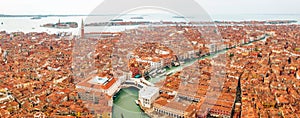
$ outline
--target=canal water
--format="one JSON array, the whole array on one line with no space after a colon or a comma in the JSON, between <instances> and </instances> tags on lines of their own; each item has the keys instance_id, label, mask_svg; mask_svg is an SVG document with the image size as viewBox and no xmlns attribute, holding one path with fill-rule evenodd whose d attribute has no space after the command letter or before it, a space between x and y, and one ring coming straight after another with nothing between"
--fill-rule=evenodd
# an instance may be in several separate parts
<instances>
[{"instance_id":1,"label":"canal water","mask_svg":"<svg viewBox=\"0 0 300 118\"><path fill-rule=\"evenodd\" d=\"M113 118L149 118L149 116L147 116L135 102L138 98L138 89L133 87L131 87L122 89L116 94L118 96L114 99L113 112Z\"/></svg>"},{"instance_id":2,"label":"canal water","mask_svg":"<svg viewBox=\"0 0 300 118\"><path fill-rule=\"evenodd\" d=\"M218 52L214 54L208 55L210 56L205 56L194 59L188 60L190 61L185 61L183 65L176 67L172 67L169 69L167 69L166 73L175 73L180 71L186 67L190 66L199 60L205 59L208 58L206 59L211 59L218 56L219 54L223 54L227 51L225 50ZM162 74L159 75L153 78L150 78L148 81L155 84L156 83L166 79L166 76L162 76Z\"/></svg>"}]
</instances>

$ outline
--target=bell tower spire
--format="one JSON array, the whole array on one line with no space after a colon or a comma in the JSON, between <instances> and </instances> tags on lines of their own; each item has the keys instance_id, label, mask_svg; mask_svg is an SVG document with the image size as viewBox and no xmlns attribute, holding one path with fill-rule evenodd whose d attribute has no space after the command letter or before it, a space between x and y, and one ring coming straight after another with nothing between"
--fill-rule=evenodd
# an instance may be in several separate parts
<instances>
[{"instance_id":1,"label":"bell tower spire","mask_svg":"<svg viewBox=\"0 0 300 118\"><path fill-rule=\"evenodd\" d=\"M84 23L82 18L81 27L81 38L84 38Z\"/></svg>"}]
</instances>

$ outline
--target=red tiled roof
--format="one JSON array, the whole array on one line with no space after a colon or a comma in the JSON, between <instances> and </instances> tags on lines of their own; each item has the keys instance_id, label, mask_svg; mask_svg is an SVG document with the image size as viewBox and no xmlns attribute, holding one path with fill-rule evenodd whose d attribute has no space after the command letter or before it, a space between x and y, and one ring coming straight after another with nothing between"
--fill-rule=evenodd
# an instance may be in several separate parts
<instances>
[{"instance_id":1,"label":"red tiled roof","mask_svg":"<svg viewBox=\"0 0 300 118\"><path fill-rule=\"evenodd\" d=\"M107 89L111 87L116 81L116 79L114 78L108 82L107 83L106 85L105 85L100 86L104 89Z\"/></svg>"}]
</instances>

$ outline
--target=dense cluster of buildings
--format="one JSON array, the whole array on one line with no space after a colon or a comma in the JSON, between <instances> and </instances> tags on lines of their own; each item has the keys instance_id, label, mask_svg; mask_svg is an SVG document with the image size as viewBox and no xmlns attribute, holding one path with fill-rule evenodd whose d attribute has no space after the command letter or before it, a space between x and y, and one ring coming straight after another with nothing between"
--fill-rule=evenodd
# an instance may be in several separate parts
<instances>
[{"instance_id":1,"label":"dense cluster of buildings","mask_svg":"<svg viewBox=\"0 0 300 118\"><path fill-rule=\"evenodd\" d=\"M300 30L298 25L220 25L218 29L222 37L218 37L217 33L214 27L205 26L205 28L193 26L162 26L133 29L109 36L99 37L100 40L94 38L82 39L52 35L45 33L28 33L16 32L12 33L0 32L0 117L90 117L94 116L103 117L112 117L113 96L127 80L135 82L132 78L138 75L144 76L154 70L171 67L177 63L212 54L227 50L226 54L220 54L215 57L202 59L176 73L169 75L162 81L154 84L158 87L150 86L144 86L140 88L139 101L141 106L151 117L164 116L180 118L187 117L205 117L209 116L218 117L282 117L286 118L295 117L300 117L300 88L300 57ZM150 85L144 80L138 80L142 83Z\"/></svg>"},{"instance_id":2,"label":"dense cluster of buildings","mask_svg":"<svg viewBox=\"0 0 300 118\"><path fill-rule=\"evenodd\" d=\"M0 108L0 117L32 117L45 116L56 117L64 115L80 116L85 115L89 115L88 109L84 108L82 101L78 98L78 94L73 83L71 66L72 54L72 40L67 37L57 37L57 35L50 35L46 33L29 33L25 34L21 32L17 32L8 34L5 32L1 32L0 35L1 39L0 48L0 61L1 65L0 72L0 86L1 90L0 101L1 101Z\"/></svg>"},{"instance_id":3,"label":"dense cluster of buildings","mask_svg":"<svg viewBox=\"0 0 300 118\"><path fill-rule=\"evenodd\" d=\"M299 54L298 45L299 41L299 31L295 29L300 27L296 25L270 26L262 26L253 27L239 26L220 26L221 31L224 40L231 40L234 48L228 50L225 56L221 54L215 58L211 59L200 60L199 63L186 68L179 72L167 77L165 80L157 84L160 88L160 95L157 100L153 102L153 112L149 114L158 114L171 117L205 117L209 116L218 117L284 117L298 117L299 103L299 92L298 88L299 78L299 66L298 62ZM222 59L227 61L221 62L225 67L221 66L226 73L222 78L214 79L213 72L215 68L219 68L218 59ZM262 40L262 41L250 43L257 40Z\"/></svg>"},{"instance_id":4,"label":"dense cluster of buildings","mask_svg":"<svg viewBox=\"0 0 300 118\"><path fill-rule=\"evenodd\" d=\"M298 49L299 45L299 26L295 25L289 26L265 26L268 31L274 32L272 36L268 38L265 42L258 42L251 45L242 47L237 49L233 49L230 53L234 55L231 60L232 66L239 67L244 71L238 74L240 77L242 105L241 114L242 117L282 117L286 118L295 117L299 117L299 102L300 98L299 89L299 81L298 77L299 69L299 58L300 54Z\"/></svg>"}]
</instances>

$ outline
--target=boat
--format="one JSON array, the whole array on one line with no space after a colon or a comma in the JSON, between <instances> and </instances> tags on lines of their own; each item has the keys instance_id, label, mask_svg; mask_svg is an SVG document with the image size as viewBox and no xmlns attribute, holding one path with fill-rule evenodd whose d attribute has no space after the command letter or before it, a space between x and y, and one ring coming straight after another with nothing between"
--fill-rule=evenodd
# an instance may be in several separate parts
<instances>
[{"instance_id":1,"label":"boat","mask_svg":"<svg viewBox=\"0 0 300 118\"><path fill-rule=\"evenodd\" d=\"M35 16L31 18L32 20L41 19L41 17L39 16Z\"/></svg>"},{"instance_id":2,"label":"boat","mask_svg":"<svg viewBox=\"0 0 300 118\"><path fill-rule=\"evenodd\" d=\"M5 23L1 22L1 26L2 25Z\"/></svg>"},{"instance_id":3,"label":"boat","mask_svg":"<svg viewBox=\"0 0 300 118\"><path fill-rule=\"evenodd\" d=\"M166 69L162 69L161 72L161 73L165 73L166 71Z\"/></svg>"},{"instance_id":4,"label":"boat","mask_svg":"<svg viewBox=\"0 0 300 118\"><path fill-rule=\"evenodd\" d=\"M135 78L139 78L143 77L139 74L134 77Z\"/></svg>"},{"instance_id":5,"label":"boat","mask_svg":"<svg viewBox=\"0 0 300 118\"><path fill-rule=\"evenodd\" d=\"M142 17L131 17L131 19L145 19Z\"/></svg>"},{"instance_id":6,"label":"boat","mask_svg":"<svg viewBox=\"0 0 300 118\"><path fill-rule=\"evenodd\" d=\"M180 64L185 64L185 62L184 61L180 61Z\"/></svg>"},{"instance_id":7,"label":"boat","mask_svg":"<svg viewBox=\"0 0 300 118\"><path fill-rule=\"evenodd\" d=\"M118 96L120 93L118 92L113 96L113 100L115 100Z\"/></svg>"},{"instance_id":8,"label":"boat","mask_svg":"<svg viewBox=\"0 0 300 118\"><path fill-rule=\"evenodd\" d=\"M161 73L162 70L159 69L157 72L157 73Z\"/></svg>"},{"instance_id":9,"label":"boat","mask_svg":"<svg viewBox=\"0 0 300 118\"><path fill-rule=\"evenodd\" d=\"M144 79L149 80L151 78L150 75L148 75L144 77L146 78Z\"/></svg>"},{"instance_id":10,"label":"boat","mask_svg":"<svg viewBox=\"0 0 300 118\"><path fill-rule=\"evenodd\" d=\"M173 18L186 18L183 16L173 16Z\"/></svg>"},{"instance_id":11,"label":"boat","mask_svg":"<svg viewBox=\"0 0 300 118\"><path fill-rule=\"evenodd\" d=\"M176 67L181 65L180 64L179 62L174 62L174 66Z\"/></svg>"},{"instance_id":12,"label":"boat","mask_svg":"<svg viewBox=\"0 0 300 118\"><path fill-rule=\"evenodd\" d=\"M167 75L168 76L173 74L173 72L168 72Z\"/></svg>"},{"instance_id":13,"label":"boat","mask_svg":"<svg viewBox=\"0 0 300 118\"><path fill-rule=\"evenodd\" d=\"M148 74L151 75L155 73L157 72L154 71L152 71Z\"/></svg>"},{"instance_id":14,"label":"boat","mask_svg":"<svg viewBox=\"0 0 300 118\"><path fill-rule=\"evenodd\" d=\"M154 73L149 76L152 77L152 78L156 76L157 74L158 73Z\"/></svg>"},{"instance_id":15,"label":"boat","mask_svg":"<svg viewBox=\"0 0 300 118\"><path fill-rule=\"evenodd\" d=\"M135 100L135 102L138 106L139 104L138 100Z\"/></svg>"},{"instance_id":16,"label":"boat","mask_svg":"<svg viewBox=\"0 0 300 118\"><path fill-rule=\"evenodd\" d=\"M158 77L162 77L168 75L165 73L163 73L158 76Z\"/></svg>"},{"instance_id":17,"label":"boat","mask_svg":"<svg viewBox=\"0 0 300 118\"><path fill-rule=\"evenodd\" d=\"M123 19L112 19L109 21L123 21Z\"/></svg>"}]
</instances>

